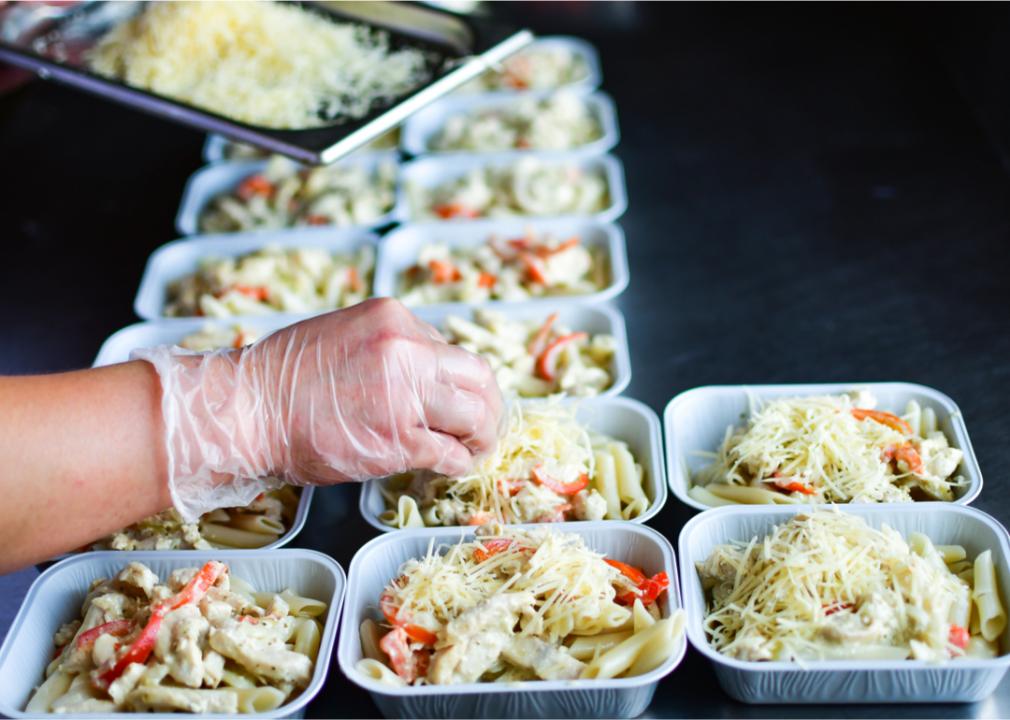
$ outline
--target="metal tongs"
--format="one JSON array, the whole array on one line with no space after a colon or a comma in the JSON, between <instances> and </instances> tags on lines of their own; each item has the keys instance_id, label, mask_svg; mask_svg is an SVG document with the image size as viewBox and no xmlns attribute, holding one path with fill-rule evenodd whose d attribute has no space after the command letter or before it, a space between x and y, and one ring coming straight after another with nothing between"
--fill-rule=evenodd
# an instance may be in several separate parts
<instances>
[{"instance_id":1,"label":"metal tongs","mask_svg":"<svg viewBox=\"0 0 1010 720\"><path fill-rule=\"evenodd\" d=\"M358 119L332 121L324 126L298 130L276 129L248 124L93 73L86 66L84 55L110 28L142 11L146 3L135 0L97 0L70 5L57 6L30 2L11 3L0 6L0 60L34 71L42 78L64 83L140 110L312 164L330 164L399 125L408 116L493 67L531 41L534 35L483 17L467 16L415 3L382 1L372 2L325 1L297 3L335 20L358 23L388 33L394 46L420 48L430 59L431 81Z\"/></svg>"}]
</instances>

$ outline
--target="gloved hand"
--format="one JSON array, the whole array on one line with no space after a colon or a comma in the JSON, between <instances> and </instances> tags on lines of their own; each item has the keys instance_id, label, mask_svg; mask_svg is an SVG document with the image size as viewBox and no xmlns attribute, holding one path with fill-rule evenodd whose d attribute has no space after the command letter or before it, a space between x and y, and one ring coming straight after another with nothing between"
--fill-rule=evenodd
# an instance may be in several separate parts
<instances>
[{"instance_id":1,"label":"gloved hand","mask_svg":"<svg viewBox=\"0 0 1010 720\"><path fill-rule=\"evenodd\" d=\"M133 357L153 363L161 381L169 483L174 505L188 522L217 507L245 506L259 494L283 481L297 485L326 484L379 477L412 469L428 469L448 475L465 475L477 456L494 450L502 411L502 399L493 374L484 359L447 343L435 329L417 319L396 300L378 299L307 320L267 336L248 348L199 354L172 346L135 351Z\"/></svg>"}]
</instances>

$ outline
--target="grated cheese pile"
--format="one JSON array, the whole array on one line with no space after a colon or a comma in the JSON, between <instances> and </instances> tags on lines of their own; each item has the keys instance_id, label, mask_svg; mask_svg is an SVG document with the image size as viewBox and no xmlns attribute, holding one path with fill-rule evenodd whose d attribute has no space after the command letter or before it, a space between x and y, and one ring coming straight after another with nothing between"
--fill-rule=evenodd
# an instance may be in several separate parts
<instances>
[{"instance_id":1,"label":"grated cheese pile","mask_svg":"<svg viewBox=\"0 0 1010 720\"><path fill-rule=\"evenodd\" d=\"M388 35L357 25L334 22L292 5L269 2L150 2L141 14L111 30L95 47L88 58L95 72L250 124L278 128L304 128L320 126L336 119L363 117L377 104L386 103L414 89L430 78L424 54L414 49L390 50Z\"/></svg>"},{"instance_id":2,"label":"grated cheese pile","mask_svg":"<svg viewBox=\"0 0 1010 720\"><path fill-rule=\"evenodd\" d=\"M616 593L635 590L627 578L603 560L604 555L591 551L579 535L542 530L530 531L497 528L475 542L458 544L445 548L430 546L424 557L410 560L402 567L399 579L387 588L395 608L413 622L436 632L446 623L499 593L531 593L532 602L519 618L519 634L538 636L555 644L571 634L591 635L622 624L630 617L631 609L615 603ZM489 554L485 560L475 559L475 551ZM508 546L490 555L498 543Z\"/></svg>"},{"instance_id":3,"label":"grated cheese pile","mask_svg":"<svg viewBox=\"0 0 1010 720\"><path fill-rule=\"evenodd\" d=\"M752 411L744 427L730 428L711 465L699 472L693 482L719 495L719 485L751 486L814 502L907 502L914 499L913 490L926 499L954 500L953 490L964 482L952 476L961 460L962 451L950 447L942 431L937 430L935 413L911 401L903 418L875 409L876 400L870 393L778 399Z\"/></svg>"},{"instance_id":4,"label":"grated cheese pile","mask_svg":"<svg viewBox=\"0 0 1010 720\"><path fill-rule=\"evenodd\" d=\"M742 660L786 660L859 658L940 660L965 653L951 642L953 626L968 627L971 608L971 592L968 583L953 573L927 538L913 534L908 542L887 525L878 530L837 510L798 515L775 528L764 538L718 546L698 570L709 597L704 625L710 644L720 652Z\"/></svg>"}]
</instances>

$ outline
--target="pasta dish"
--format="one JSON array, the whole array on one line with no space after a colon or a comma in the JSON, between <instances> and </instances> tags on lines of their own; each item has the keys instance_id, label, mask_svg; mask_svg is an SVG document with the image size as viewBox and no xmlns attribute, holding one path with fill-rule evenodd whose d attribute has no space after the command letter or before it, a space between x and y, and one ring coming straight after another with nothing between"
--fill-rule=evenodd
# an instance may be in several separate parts
<instances>
[{"instance_id":1,"label":"pasta dish","mask_svg":"<svg viewBox=\"0 0 1010 720\"><path fill-rule=\"evenodd\" d=\"M116 551L233 548L259 548L276 541L291 528L297 508L300 490L286 485L278 489L263 493L247 506L239 508L219 508L205 514L196 523L186 523L175 509L171 509L158 513L119 531L95 544L91 549Z\"/></svg>"},{"instance_id":2,"label":"pasta dish","mask_svg":"<svg viewBox=\"0 0 1010 720\"><path fill-rule=\"evenodd\" d=\"M431 149L437 151L461 151L488 152L518 149L551 150L571 150L590 143L601 138L603 133L600 123L585 100L576 93L561 92L545 99L520 98L507 105L449 116L431 142Z\"/></svg>"},{"instance_id":3,"label":"pasta dish","mask_svg":"<svg viewBox=\"0 0 1010 720\"><path fill-rule=\"evenodd\" d=\"M479 461L469 475L453 478L424 471L411 471L383 481L380 487L389 509L379 517L382 522L397 528L430 526L481 525L490 522L519 523L576 520L630 520L644 513L651 503L644 490L644 472L625 443L601 434L591 433L576 420L574 407L552 402L513 403L509 412L508 427L493 454Z\"/></svg>"},{"instance_id":4,"label":"pasta dish","mask_svg":"<svg viewBox=\"0 0 1010 720\"><path fill-rule=\"evenodd\" d=\"M615 338L608 334L590 334L583 331L575 331L558 322L558 313L552 313L542 320L511 320L499 312L483 309L475 309L472 321L453 315L445 318L443 332L450 342L482 356L489 362L503 393L513 393L521 397L544 397L560 393L573 396L594 396L612 385L611 368L616 347Z\"/></svg>"},{"instance_id":5,"label":"pasta dish","mask_svg":"<svg viewBox=\"0 0 1010 720\"><path fill-rule=\"evenodd\" d=\"M275 128L310 128L349 118L360 118L423 84L432 76L425 53L409 48L392 48L388 34L359 25L337 22L292 4L267 2L150 3L139 15L111 29L87 56L91 67L97 73L246 123Z\"/></svg>"},{"instance_id":6,"label":"pasta dish","mask_svg":"<svg viewBox=\"0 0 1010 720\"><path fill-rule=\"evenodd\" d=\"M903 417L876 408L876 398L866 391L852 394L781 399L753 409L744 427L729 429L711 464L694 477L690 496L706 504L761 503L906 502L917 500L954 500L954 490L965 485L964 478L953 476L964 454L959 449L950 447L933 410L910 401Z\"/></svg>"},{"instance_id":7,"label":"pasta dish","mask_svg":"<svg viewBox=\"0 0 1010 720\"><path fill-rule=\"evenodd\" d=\"M183 278L169 285L165 316L202 316L222 318L240 315L262 315L276 313L303 313L325 311L353 305L369 296L375 253L370 245L362 245L353 256L332 254L327 249L310 247L289 249L271 246L237 257L203 259L197 272Z\"/></svg>"},{"instance_id":8,"label":"pasta dish","mask_svg":"<svg viewBox=\"0 0 1010 720\"><path fill-rule=\"evenodd\" d=\"M261 173L249 175L228 192L212 199L200 214L199 229L207 233L221 233L302 226L325 226L344 227L373 224L387 214L394 206L397 165L392 159L381 162L373 169L353 162L308 168L304 168L283 156L272 156Z\"/></svg>"},{"instance_id":9,"label":"pasta dish","mask_svg":"<svg viewBox=\"0 0 1010 720\"><path fill-rule=\"evenodd\" d=\"M609 266L602 247L586 247L577 236L559 238L546 234L539 236L528 230L524 236L508 239L492 236L485 243L474 246L450 246L439 242L421 247L416 263L408 268L399 279L398 297L407 306L451 302L481 303L489 300L520 301L538 297L591 294L604 288L609 282Z\"/></svg>"},{"instance_id":10,"label":"pasta dish","mask_svg":"<svg viewBox=\"0 0 1010 720\"><path fill-rule=\"evenodd\" d=\"M582 55L568 47L561 45L534 44L520 51L506 59L501 65L501 69L487 72L465 87L466 91L486 92L504 90L531 91L555 89L581 81L589 76L589 68Z\"/></svg>"},{"instance_id":11,"label":"pasta dish","mask_svg":"<svg viewBox=\"0 0 1010 720\"><path fill-rule=\"evenodd\" d=\"M860 518L836 510L801 514L777 526L763 538L717 546L697 569L708 597L704 627L711 646L725 655L745 661L855 659L910 659L936 661L967 656L994 657L1000 653L999 638L1006 625L1006 614L999 596L991 550L986 550L970 561L965 548L957 545L936 546L922 533L911 533L906 539L886 525L874 530Z\"/></svg>"},{"instance_id":12,"label":"pasta dish","mask_svg":"<svg viewBox=\"0 0 1010 720\"><path fill-rule=\"evenodd\" d=\"M683 627L683 610L663 619L658 601L671 583L665 571L649 576L642 570L592 551L579 535L544 531L495 530L452 546L430 547L425 557L407 561L377 600L383 621L365 620L361 627L363 658L356 668L375 680L395 685L449 684L626 677L644 674L662 665L675 652Z\"/></svg>"},{"instance_id":13,"label":"pasta dish","mask_svg":"<svg viewBox=\"0 0 1010 720\"><path fill-rule=\"evenodd\" d=\"M604 210L610 202L607 180L599 169L585 170L572 163L542 160L526 156L509 165L501 167L483 166L470 169L463 175L429 189L416 184L409 184L407 188L415 218L419 220L442 220L518 216L546 216L576 214L593 214Z\"/></svg>"},{"instance_id":14,"label":"pasta dish","mask_svg":"<svg viewBox=\"0 0 1010 720\"><path fill-rule=\"evenodd\" d=\"M328 609L325 603L290 592L256 592L249 584L230 575L227 565L212 560L200 568L175 569L163 583L145 564L129 562L115 578L95 580L85 600L81 618L62 626L55 634L56 657L47 668L45 680L29 700L25 711L80 714L136 711L210 713L262 712L277 709L309 684L320 643L321 628L317 618Z\"/></svg>"}]
</instances>

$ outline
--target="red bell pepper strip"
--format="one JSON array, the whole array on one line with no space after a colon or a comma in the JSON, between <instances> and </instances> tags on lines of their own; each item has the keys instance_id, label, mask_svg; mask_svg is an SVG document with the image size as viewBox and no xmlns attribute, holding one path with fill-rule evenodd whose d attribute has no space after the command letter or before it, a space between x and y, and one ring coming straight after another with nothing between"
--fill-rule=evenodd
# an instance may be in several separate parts
<instances>
[{"instance_id":1,"label":"red bell pepper strip","mask_svg":"<svg viewBox=\"0 0 1010 720\"><path fill-rule=\"evenodd\" d=\"M544 272L542 265L542 261L534 255L526 252L519 253L519 259L523 265L530 282L542 285L548 284L548 279Z\"/></svg>"},{"instance_id":2,"label":"red bell pepper strip","mask_svg":"<svg viewBox=\"0 0 1010 720\"><path fill-rule=\"evenodd\" d=\"M76 643L76 647L83 650L90 649L101 635L108 634L119 637L127 634L133 626L132 620L120 619L108 622L94 627L80 634L77 638Z\"/></svg>"},{"instance_id":3,"label":"red bell pepper strip","mask_svg":"<svg viewBox=\"0 0 1010 720\"><path fill-rule=\"evenodd\" d=\"M589 482L588 474L583 473L574 481L567 483L561 482L547 474L542 468L542 464L537 464L531 471L533 481L546 487L552 491L560 495L574 495L588 486Z\"/></svg>"},{"instance_id":4,"label":"red bell pepper strip","mask_svg":"<svg viewBox=\"0 0 1010 720\"><path fill-rule=\"evenodd\" d=\"M617 560L609 558L604 558L605 562L618 570L635 585L638 586L642 584L648 579L644 572L635 567Z\"/></svg>"},{"instance_id":5,"label":"red bell pepper strip","mask_svg":"<svg viewBox=\"0 0 1010 720\"><path fill-rule=\"evenodd\" d=\"M269 299L269 289L264 286L253 286L238 284L231 286L230 289L234 291L252 298L258 301L264 302Z\"/></svg>"},{"instance_id":6,"label":"red bell pepper strip","mask_svg":"<svg viewBox=\"0 0 1010 720\"><path fill-rule=\"evenodd\" d=\"M444 284L460 280L462 276L459 270L451 262L435 259L431 259L428 264L432 277L432 281L436 284Z\"/></svg>"},{"instance_id":7,"label":"red bell pepper strip","mask_svg":"<svg viewBox=\"0 0 1010 720\"><path fill-rule=\"evenodd\" d=\"M486 561L490 557L497 555L505 551L514 544L514 541L509 539L492 539L481 542L482 546L475 549L473 553L473 559L479 563Z\"/></svg>"},{"instance_id":8,"label":"red bell pepper strip","mask_svg":"<svg viewBox=\"0 0 1010 720\"><path fill-rule=\"evenodd\" d=\"M545 348L553 325L556 321L558 317L558 312L553 312L548 316L543 324L538 330L529 344L527 348L528 352L535 357L540 355Z\"/></svg>"},{"instance_id":9,"label":"red bell pepper strip","mask_svg":"<svg viewBox=\"0 0 1010 720\"><path fill-rule=\"evenodd\" d=\"M636 599L640 599L645 606L656 600L662 592L668 588L670 583L667 573L661 572L651 577L647 577L640 569L619 561L605 558L605 562L616 568L638 588L638 592L628 592L617 596L615 600L618 604L627 605L632 605Z\"/></svg>"},{"instance_id":10,"label":"red bell pepper strip","mask_svg":"<svg viewBox=\"0 0 1010 720\"><path fill-rule=\"evenodd\" d=\"M482 271L479 275L477 283L478 287L489 288L493 287L497 282L497 278L494 274Z\"/></svg>"},{"instance_id":11,"label":"red bell pepper strip","mask_svg":"<svg viewBox=\"0 0 1010 720\"><path fill-rule=\"evenodd\" d=\"M475 218L480 216L479 212L460 203L447 203L435 206L433 210L441 219L465 218Z\"/></svg>"},{"instance_id":12,"label":"red bell pepper strip","mask_svg":"<svg viewBox=\"0 0 1010 720\"><path fill-rule=\"evenodd\" d=\"M379 641L380 648L390 659L391 664L396 674L407 683L411 683L418 678L426 675L431 651L412 651L409 645L409 635L404 627L395 627Z\"/></svg>"},{"instance_id":13,"label":"red bell pepper strip","mask_svg":"<svg viewBox=\"0 0 1010 720\"><path fill-rule=\"evenodd\" d=\"M540 247L536 250L536 254L542 258L547 258L566 251L577 246L580 242L579 237L571 237L560 243L554 247L550 247L545 245Z\"/></svg>"},{"instance_id":14,"label":"red bell pepper strip","mask_svg":"<svg viewBox=\"0 0 1010 720\"><path fill-rule=\"evenodd\" d=\"M423 627L405 622L399 618L400 609L393 605L393 598L388 592L384 592L380 599L380 609L387 622L395 628L402 628L410 640L427 645L434 645L437 640L437 635Z\"/></svg>"},{"instance_id":15,"label":"red bell pepper strip","mask_svg":"<svg viewBox=\"0 0 1010 720\"><path fill-rule=\"evenodd\" d=\"M968 630L960 625L952 624L949 631L949 642L953 645L962 649L966 649L970 640L970 636Z\"/></svg>"},{"instance_id":16,"label":"red bell pepper strip","mask_svg":"<svg viewBox=\"0 0 1010 720\"><path fill-rule=\"evenodd\" d=\"M549 382L555 379L556 368L558 356L564 347L572 343L586 340L589 335L585 332L580 331L564 335L551 342L537 358L535 371L538 377Z\"/></svg>"},{"instance_id":17,"label":"red bell pepper strip","mask_svg":"<svg viewBox=\"0 0 1010 720\"><path fill-rule=\"evenodd\" d=\"M921 457L917 450L910 444L905 444L895 449L893 458L897 461L901 461L905 462L911 472L918 473L922 472L924 468Z\"/></svg>"},{"instance_id":18,"label":"red bell pepper strip","mask_svg":"<svg viewBox=\"0 0 1010 720\"><path fill-rule=\"evenodd\" d=\"M236 195L241 199L246 201L255 196L271 197L275 191L275 185L261 175L255 174L244 179L238 186L236 190Z\"/></svg>"},{"instance_id":19,"label":"red bell pepper strip","mask_svg":"<svg viewBox=\"0 0 1010 720\"><path fill-rule=\"evenodd\" d=\"M357 268L351 265L348 270L348 281L349 287L352 292L358 292L362 291L364 286Z\"/></svg>"},{"instance_id":20,"label":"red bell pepper strip","mask_svg":"<svg viewBox=\"0 0 1010 720\"><path fill-rule=\"evenodd\" d=\"M321 214L309 214L306 218L306 223L311 226L318 226L329 225L332 221L328 216Z\"/></svg>"},{"instance_id":21,"label":"red bell pepper strip","mask_svg":"<svg viewBox=\"0 0 1010 720\"><path fill-rule=\"evenodd\" d=\"M106 690L125 670L132 663L145 663L153 650L158 633L166 615L184 605L198 602L221 576L227 572L227 568L222 562L210 561L202 567L179 593L154 607L148 622L123 655L99 669L95 682L98 688Z\"/></svg>"},{"instance_id":22,"label":"red bell pepper strip","mask_svg":"<svg viewBox=\"0 0 1010 720\"><path fill-rule=\"evenodd\" d=\"M876 410L860 408L853 408L851 413L856 419L861 421L868 418L874 421L888 426L906 435L912 435L912 429L910 424L896 415L888 412Z\"/></svg>"},{"instance_id":23,"label":"red bell pepper strip","mask_svg":"<svg viewBox=\"0 0 1010 720\"><path fill-rule=\"evenodd\" d=\"M786 478L780 478L773 475L772 484L779 488L788 492L798 492L807 495L812 495L817 492L814 488L804 483Z\"/></svg>"}]
</instances>

